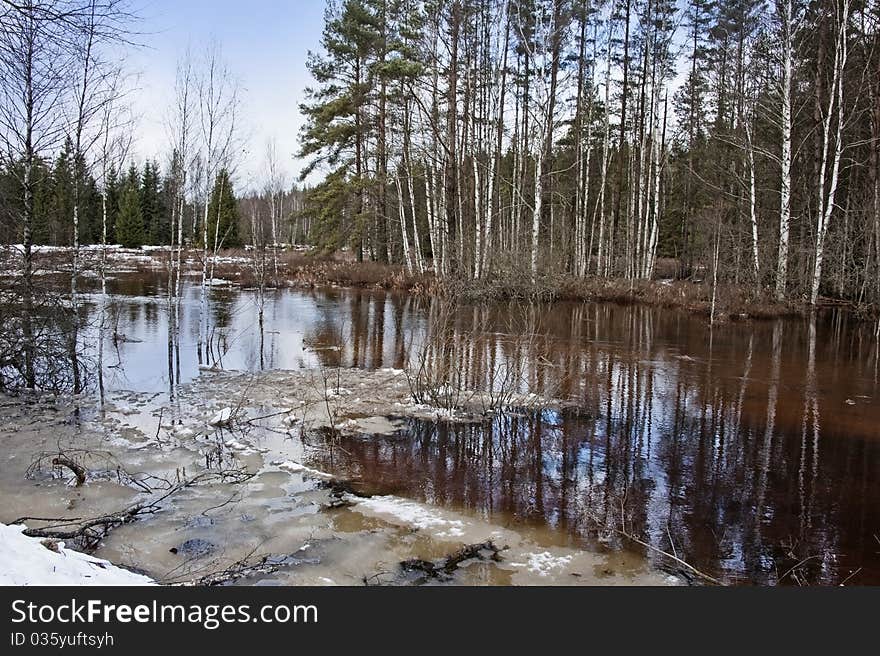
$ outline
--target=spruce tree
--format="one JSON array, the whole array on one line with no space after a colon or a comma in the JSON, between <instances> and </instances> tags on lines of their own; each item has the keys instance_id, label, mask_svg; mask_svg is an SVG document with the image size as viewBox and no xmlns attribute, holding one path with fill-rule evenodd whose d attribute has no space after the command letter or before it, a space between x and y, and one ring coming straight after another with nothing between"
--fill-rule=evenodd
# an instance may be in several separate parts
<instances>
[{"instance_id":1,"label":"spruce tree","mask_svg":"<svg viewBox=\"0 0 880 656\"><path fill-rule=\"evenodd\" d=\"M63 246L72 244L72 226L69 222L73 212L74 196L72 162L72 145L69 137L65 143L55 162L52 177L53 189L51 199L51 209L47 226L46 243L57 246Z\"/></svg>"},{"instance_id":2,"label":"spruce tree","mask_svg":"<svg viewBox=\"0 0 880 656\"><path fill-rule=\"evenodd\" d=\"M116 239L124 248L140 248L144 242L144 224L139 190L136 179L129 177L123 190L120 199L116 227Z\"/></svg>"},{"instance_id":3,"label":"spruce tree","mask_svg":"<svg viewBox=\"0 0 880 656\"><path fill-rule=\"evenodd\" d=\"M233 248L242 246L238 231L238 207L227 169L222 169L216 178L208 210L208 247L210 251L216 248ZM219 225L219 234L217 230Z\"/></svg>"},{"instance_id":4,"label":"spruce tree","mask_svg":"<svg viewBox=\"0 0 880 656\"><path fill-rule=\"evenodd\" d=\"M123 183L115 167L111 165L108 171L105 185L107 220L107 243L112 244L117 242L115 229L123 187Z\"/></svg>"},{"instance_id":5,"label":"spruce tree","mask_svg":"<svg viewBox=\"0 0 880 656\"><path fill-rule=\"evenodd\" d=\"M140 193L141 207L144 223L144 233L146 241L153 245L160 245L169 243L170 237L170 228L164 206L160 185L158 164L154 162L146 162L144 166Z\"/></svg>"},{"instance_id":6,"label":"spruce tree","mask_svg":"<svg viewBox=\"0 0 880 656\"><path fill-rule=\"evenodd\" d=\"M33 234L34 244L50 244L50 239L54 200L54 186L52 172L43 158L36 160L33 169L33 175L36 182L34 194L34 211Z\"/></svg>"}]
</instances>

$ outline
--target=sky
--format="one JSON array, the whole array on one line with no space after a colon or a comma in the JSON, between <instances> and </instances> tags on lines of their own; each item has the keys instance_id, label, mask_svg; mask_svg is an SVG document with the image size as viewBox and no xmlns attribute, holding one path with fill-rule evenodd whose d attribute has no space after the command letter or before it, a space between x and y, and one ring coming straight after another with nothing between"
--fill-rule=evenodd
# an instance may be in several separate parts
<instances>
[{"instance_id":1,"label":"sky","mask_svg":"<svg viewBox=\"0 0 880 656\"><path fill-rule=\"evenodd\" d=\"M167 119L172 101L177 62L190 48L196 57L212 42L219 43L227 66L239 82L241 90L241 124L246 144L238 171L239 185L245 188L257 183L262 170L268 139L276 138L278 156L291 183L301 167L295 156L298 132L302 122L298 107L311 80L305 65L308 51L318 49L323 25L325 0L140 0L136 7L142 19L139 28L138 47L127 56L128 68L134 75L135 90L130 97L137 118L132 155L139 161L154 157L163 165L169 152Z\"/></svg>"}]
</instances>

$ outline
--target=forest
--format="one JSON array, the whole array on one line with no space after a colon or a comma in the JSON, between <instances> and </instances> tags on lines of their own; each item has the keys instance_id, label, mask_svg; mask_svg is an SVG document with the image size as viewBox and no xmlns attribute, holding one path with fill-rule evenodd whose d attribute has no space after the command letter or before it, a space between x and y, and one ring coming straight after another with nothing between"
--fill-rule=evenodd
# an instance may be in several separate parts
<instances>
[{"instance_id":1,"label":"forest","mask_svg":"<svg viewBox=\"0 0 880 656\"><path fill-rule=\"evenodd\" d=\"M308 118L301 154L328 176L307 194L306 211L314 218L313 243L329 250L349 243L361 256L470 279L510 276L523 267L533 276L549 273L651 280L661 258L674 258L679 277L710 277L817 304L821 295L876 303L880 289L880 99L879 3L870 1L726 0L617 0L610 2L567 0L460 1L346 0L329 8L321 47L308 64L316 82L303 109Z\"/></svg>"},{"instance_id":2,"label":"forest","mask_svg":"<svg viewBox=\"0 0 880 656\"><path fill-rule=\"evenodd\" d=\"M2 4L4 77L0 236L5 243L66 245L113 243L225 248L260 241L274 246L305 242L324 255L348 248L361 260L401 265L409 272L467 281L569 277L636 281L673 277L748 287L765 296L817 304L823 296L869 306L880 299L880 5L876 1L720 0L509 0L341 0L328 3L322 39L306 64L314 80L300 109L306 120L300 136L303 171L296 186L280 174L275 146L269 143L260 182L237 177L237 150L245 136L238 117L239 87L217 43L198 58L189 52L180 59L168 121L167 163L127 161L135 117L126 112L126 72L112 57L121 48L138 47L137 17L122 0L87 2Z\"/></svg>"},{"instance_id":3,"label":"forest","mask_svg":"<svg viewBox=\"0 0 880 656\"><path fill-rule=\"evenodd\" d=\"M880 0L328 0L319 4L221 0L203 25L189 14L195 4L156 0L178 31L163 41L134 0L0 0L0 439L6 452L0 483L0 584L133 582L168 585L843 585L880 583L880 441ZM146 85L131 58L147 60Z\"/></svg>"}]
</instances>

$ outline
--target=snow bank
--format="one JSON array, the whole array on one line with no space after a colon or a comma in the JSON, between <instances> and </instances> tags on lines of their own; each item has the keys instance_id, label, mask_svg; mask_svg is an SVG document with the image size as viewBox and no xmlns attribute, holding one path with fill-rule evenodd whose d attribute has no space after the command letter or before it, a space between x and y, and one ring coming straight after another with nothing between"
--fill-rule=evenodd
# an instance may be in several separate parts
<instances>
[{"instance_id":1,"label":"snow bank","mask_svg":"<svg viewBox=\"0 0 880 656\"><path fill-rule=\"evenodd\" d=\"M125 570L106 561L73 550L65 549L63 542L49 543L51 547L45 546L40 539L25 536L21 533L26 527L22 525L7 525L0 523L0 585L17 586L104 585L108 586L151 585L156 583L148 577Z\"/></svg>"}]
</instances>

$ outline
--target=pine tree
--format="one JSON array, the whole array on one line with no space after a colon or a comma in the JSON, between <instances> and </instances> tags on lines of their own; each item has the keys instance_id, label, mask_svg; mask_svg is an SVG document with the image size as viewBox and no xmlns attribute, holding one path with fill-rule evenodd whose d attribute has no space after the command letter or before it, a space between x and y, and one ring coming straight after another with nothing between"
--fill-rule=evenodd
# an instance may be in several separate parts
<instances>
[{"instance_id":1,"label":"pine tree","mask_svg":"<svg viewBox=\"0 0 880 656\"><path fill-rule=\"evenodd\" d=\"M376 80L370 71L379 39L379 20L364 0L344 0L341 6L332 6L326 11L322 43L324 55L310 53L307 66L318 84L317 88L307 90L308 101L300 106L307 122L302 131L300 156L310 160L302 174L302 180L318 166L326 166L333 172L334 184L329 187L342 196L332 202L352 209L337 216L337 225L328 225L324 220L316 220L314 230L321 226L342 236L342 240L355 246L360 260L368 233L367 201L365 191L368 174L367 143L372 125L365 108ZM386 245L373 244L373 254Z\"/></svg>"},{"instance_id":2,"label":"pine tree","mask_svg":"<svg viewBox=\"0 0 880 656\"><path fill-rule=\"evenodd\" d=\"M222 169L216 179L208 210L208 227L209 249L234 248L242 245L238 230L238 206L227 169Z\"/></svg>"},{"instance_id":3,"label":"pine tree","mask_svg":"<svg viewBox=\"0 0 880 656\"><path fill-rule=\"evenodd\" d=\"M320 252L329 254L341 248L346 242L346 237L340 230L346 219L346 211L345 202L348 184L342 171L337 170L329 175L315 187L306 191L302 213L308 220L311 229L307 237L310 243Z\"/></svg>"},{"instance_id":4,"label":"pine tree","mask_svg":"<svg viewBox=\"0 0 880 656\"><path fill-rule=\"evenodd\" d=\"M124 248L140 248L144 243L144 226L137 172L132 168L124 186L120 198L116 224L116 239Z\"/></svg>"}]
</instances>

